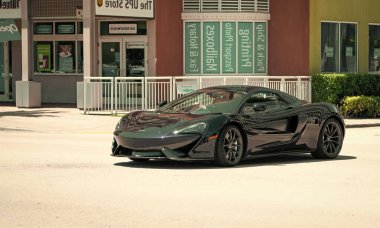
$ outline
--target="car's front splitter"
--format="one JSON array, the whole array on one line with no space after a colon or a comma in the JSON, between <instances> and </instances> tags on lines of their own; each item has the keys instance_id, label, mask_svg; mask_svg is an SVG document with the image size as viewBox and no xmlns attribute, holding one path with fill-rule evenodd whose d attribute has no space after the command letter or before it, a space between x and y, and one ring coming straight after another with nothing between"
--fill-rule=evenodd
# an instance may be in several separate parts
<instances>
[{"instance_id":1,"label":"car's front splitter","mask_svg":"<svg viewBox=\"0 0 380 228\"><path fill-rule=\"evenodd\" d=\"M175 139L171 136L169 141L168 138L144 139L135 139L125 138L115 135L112 145L112 155L119 157L137 158L154 159L165 159L181 161L206 160L213 160L214 158L215 139L209 140L208 138L204 138L199 135L184 135ZM139 147L132 147L134 146L139 145Z\"/></svg>"}]
</instances>

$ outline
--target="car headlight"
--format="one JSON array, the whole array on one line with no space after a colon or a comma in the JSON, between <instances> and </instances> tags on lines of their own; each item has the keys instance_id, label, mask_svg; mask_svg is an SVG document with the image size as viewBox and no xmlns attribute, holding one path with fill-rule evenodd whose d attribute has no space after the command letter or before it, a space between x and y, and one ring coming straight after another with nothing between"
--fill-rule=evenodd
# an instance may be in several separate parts
<instances>
[{"instance_id":1,"label":"car headlight","mask_svg":"<svg viewBox=\"0 0 380 228\"><path fill-rule=\"evenodd\" d=\"M195 124L188 126L185 127L174 131L173 134L194 134L198 133L199 134L203 133L206 128L206 124L204 123L198 123L196 124Z\"/></svg>"},{"instance_id":2,"label":"car headlight","mask_svg":"<svg viewBox=\"0 0 380 228\"><path fill-rule=\"evenodd\" d=\"M126 125L127 121L127 119L125 118L121 118L118 122L115 128L116 130L120 130Z\"/></svg>"}]
</instances>

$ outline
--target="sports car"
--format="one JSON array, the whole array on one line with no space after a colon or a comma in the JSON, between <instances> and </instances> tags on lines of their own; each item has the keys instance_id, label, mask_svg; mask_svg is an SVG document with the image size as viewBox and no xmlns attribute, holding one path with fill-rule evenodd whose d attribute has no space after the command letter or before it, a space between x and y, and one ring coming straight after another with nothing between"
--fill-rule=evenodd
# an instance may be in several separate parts
<instances>
[{"instance_id":1,"label":"sports car","mask_svg":"<svg viewBox=\"0 0 380 228\"><path fill-rule=\"evenodd\" d=\"M198 90L183 96L169 103L161 102L158 109L153 111L135 111L127 114L120 119L115 129L112 145L112 156L124 156L134 161L148 161L152 159L167 159L179 161L210 160L221 166L235 166L243 159L288 153L310 153L314 157L320 159L332 159L337 157L341 150L345 133L345 125L337 107L328 103L308 103L283 92L266 88L250 86L218 86Z\"/></svg>"}]
</instances>

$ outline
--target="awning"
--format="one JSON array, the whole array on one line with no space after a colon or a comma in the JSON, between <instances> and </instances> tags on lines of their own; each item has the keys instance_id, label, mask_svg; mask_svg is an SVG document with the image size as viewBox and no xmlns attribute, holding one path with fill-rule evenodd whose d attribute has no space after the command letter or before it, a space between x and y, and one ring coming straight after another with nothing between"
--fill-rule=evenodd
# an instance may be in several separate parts
<instances>
[{"instance_id":1,"label":"awning","mask_svg":"<svg viewBox=\"0 0 380 228\"><path fill-rule=\"evenodd\" d=\"M16 24L14 20L6 19L2 19L4 20L0 20L0 42L3 42L15 40L21 40L21 37L19 29Z\"/></svg>"}]
</instances>

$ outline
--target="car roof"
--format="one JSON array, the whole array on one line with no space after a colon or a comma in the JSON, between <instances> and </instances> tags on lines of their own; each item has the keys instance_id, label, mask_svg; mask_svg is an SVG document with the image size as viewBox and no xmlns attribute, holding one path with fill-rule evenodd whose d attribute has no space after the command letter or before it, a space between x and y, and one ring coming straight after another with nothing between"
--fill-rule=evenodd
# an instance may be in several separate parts
<instances>
[{"instance_id":1,"label":"car roof","mask_svg":"<svg viewBox=\"0 0 380 228\"><path fill-rule=\"evenodd\" d=\"M211 89L223 89L235 91L243 91L248 92L253 90L262 89L266 89L270 90L270 89L262 87L255 86L243 85L224 85L220 86L216 86L205 88L204 89L204 90Z\"/></svg>"},{"instance_id":2,"label":"car roof","mask_svg":"<svg viewBox=\"0 0 380 228\"><path fill-rule=\"evenodd\" d=\"M215 86L202 89L204 90L221 89L233 91L240 91L249 93L253 91L259 90L263 91L262 90L275 93L280 95L289 102L294 104L295 103L300 103L301 101L297 98L291 95L284 92L278 90L272 89L265 87L256 86L244 85L223 85L221 86Z\"/></svg>"}]
</instances>

